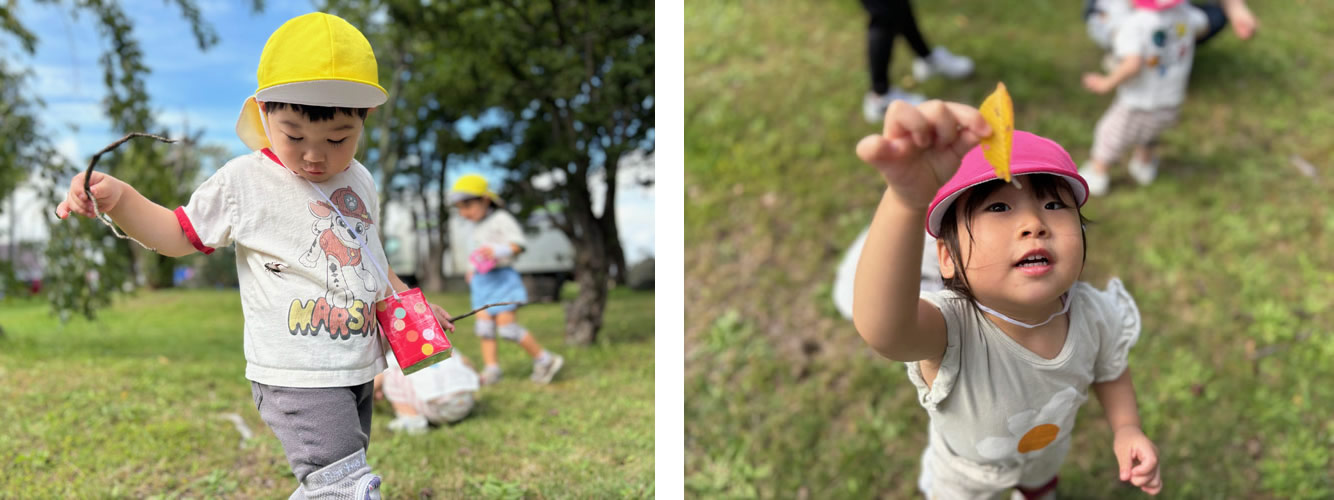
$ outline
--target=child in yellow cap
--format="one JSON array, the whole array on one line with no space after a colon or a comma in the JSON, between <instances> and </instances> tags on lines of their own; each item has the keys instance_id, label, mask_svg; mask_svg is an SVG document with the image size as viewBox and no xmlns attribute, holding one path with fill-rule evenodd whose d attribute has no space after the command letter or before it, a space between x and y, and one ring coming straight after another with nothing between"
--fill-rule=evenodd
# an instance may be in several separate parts
<instances>
[{"instance_id":1,"label":"child in yellow cap","mask_svg":"<svg viewBox=\"0 0 1334 500\"><path fill-rule=\"evenodd\" d=\"M94 172L89 182L99 207L131 236L165 256L183 256L234 244L244 318L244 350L255 403L262 418L279 438L299 484L293 498L379 498L380 478L367 466L365 454L371 429L373 378L387 366L372 306L392 292L410 289L388 268L376 224L380 217L376 185L368 170L353 158L369 110L385 102L388 95L378 83L377 64L369 41L354 27L339 17L313 12L287 21L269 37L258 64L258 90L245 102L236 130L252 153L230 160L194 192L188 205L171 210L150 201L120 179ZM94 217L80 174L73 179L67 198L56 210L62 219L72 212ZM452 330L448 313L434 304L431 308L444 327Z\"/></svg>"},{"instance_id":2,"label":"child in yellow cap","mask_svg":"<svg viewBox=\"0 0 1334 500\"><path fill-rule=\"evenodd\" d=\"M476 309L492 303L509 302L527 302L527 294L520 276L512 266L514 260L526 245L523 231L515 218L501 207L502 201L498 195L490 190L485 178L474 173L459 177L448 195L448 201L458 209L459 214L473 224L470 248L462 249L468 252L472 266L465 272L470 287L472 307ZM549 383L563 365L563 356L547 352L531 334L516 321L516 305L504 305L479 312L476 322L476 333L481 339L482 354L485 365L481 375L481 384L490 385L501 379L502 371L498 364L496 336L517 343L533 358L533 371L530 379L540 384Z\"/></svg>"}]
</instances>

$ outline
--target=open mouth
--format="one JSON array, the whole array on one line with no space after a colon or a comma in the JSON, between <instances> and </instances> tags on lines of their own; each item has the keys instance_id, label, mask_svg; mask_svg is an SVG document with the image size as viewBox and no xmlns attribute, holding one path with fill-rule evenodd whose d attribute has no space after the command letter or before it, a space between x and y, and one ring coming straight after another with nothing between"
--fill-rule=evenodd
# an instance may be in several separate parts
<instances>
[{"instance_id":1,"label":"open mouth","mask_svg":"<svg viewBox=\"0 0 1334 500\"><path fill-rule=\"evenodd\" d=\"M1027 268L1038 269L1052 266L1053 260L1047 251L1040 249L1036 249L1025 254L1023 258L1016 262L1013 266L1023 269Z\"/></svg>"}]
</instances>

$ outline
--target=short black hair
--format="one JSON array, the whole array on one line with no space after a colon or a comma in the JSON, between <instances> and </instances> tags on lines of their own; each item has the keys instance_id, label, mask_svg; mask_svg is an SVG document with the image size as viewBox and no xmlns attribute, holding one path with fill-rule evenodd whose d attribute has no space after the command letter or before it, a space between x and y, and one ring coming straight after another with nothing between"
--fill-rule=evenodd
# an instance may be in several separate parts
<instances>
[{"instance_id":1,"label":"short black hair","mask_svg":"<svg viewBox=\"0 0 1334 500\"><path fill-rule=\"evenodd\" d=\"M480 196L475 196L459 200L456 204L460 204L467 205L472 203L476 201L481 201L486 203L489 207L493 207L496 205L492 199L488 197Z\"/></svg>"},{"instance_id":2,"label":"short black hair","mask_svg":"<svg viewBox=\"0 0 1334 500\"><path fill-rule=\"evenodd\" d=\"M290 107L293 111L304 115L309 120L315 122L324 121L333 119L336 113L340 113L358 117L364 121L368 113L368 108L329 107L297 104L281 102L265 102L265 114L280 110L285 109Z\"/></svg>"}]
</instances>

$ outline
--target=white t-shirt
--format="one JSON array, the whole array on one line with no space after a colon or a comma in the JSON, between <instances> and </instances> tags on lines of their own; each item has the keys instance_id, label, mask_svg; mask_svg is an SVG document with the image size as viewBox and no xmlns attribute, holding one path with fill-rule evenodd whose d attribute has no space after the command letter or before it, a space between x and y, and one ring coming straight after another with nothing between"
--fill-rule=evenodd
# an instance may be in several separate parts
<instances>
[{"instance_id":1,"label":"white t-shirt","mask_svg":"<svg viewBox=\"0 0 1334 500\"><path fill-rule=\"evenodd\" d=\"M1113 36L1119 24L1133 11L1132 0L1095 0L1092 5L1092 12L1085 22L1090 37L1101 49L1110 49Z\"/></svg>"},{"instance_id":2,"label":"white t-shirt","mask_svg":"<svg viewBox=\"0 0 1334 500\"><path fill-rule=\"evenodd\" d=\"M476 223L472 230L472 247L468 249L469 255L477 249L487 245L498 245L515 244L522 248L526 246L526 240L522 229L514 216L507 211L497 208L484 218ZM502 259L497 257L496 267L507 267L513 264L517 254Z\"/></svg>"},{"instance_id":3,"label":"white t-shirt","mask_svg":"<svg viewBox=\"0 0 1334 500\"><path fill-rule=\"evenodd\" d=\"M1063 349L1052 359L1045 359L1019 344L990 322L976 314L967 299L954 291L922 292L919 296L941 310L947 329L947 345L937 375L929 387L924 381L919 362L907 363L909 378L917 388L920 404L929 411L933 453L955 474L962 474L970 480L1001 488L1016 485L1021 478L1049 478L1056 474L1068 450L1078 408L1087 400L1090 384L1117 379L1128 367L1128 353L1140 334L1140 317L1136 304L1119 280L1112 279L1104 292L1086 283L1078 281L1069 292L1069 324Z\"/></svg>"},{"instance_id":4,"label":"white t-shirt","mask_svg":"<svg viewBox=\"0 0 1334 500\"><path fill-rule=\"evenodd\" d=\"M1183 103L1193 60L1196 36L1208 27L1208 19L1202 11L1184 2L1171 8L1160 11L1135 9L1120 22L1113 39L1113 53L1119 57L1138 55L1143 59L1140 72L1117 87L1117 101L1135 109L1157 109L1177 107Z\"/></svg>"},{"instance_id":5,"label":"white t-shirt","mask_svg":"<svg viewBox=\"0 0 1334 500\"><path fill-rule=\"evenodd\" d=\"M374 221L379 219L378 199L373 178L364 166L354 160L347 170L322 183L316 183L368 245L372 255L366 255L343 223L311 184L284 167L265 150L232 159L195 191L187 205L176 209L178 221L193 245L205 254L234 243L244 321L244 349L247 379L264 384L291 387L336 387L363 384L387 367L372 305L388 293L389 285L367 258L372 257L385 267L385 256Z\"/></svg>"}]
</instances>

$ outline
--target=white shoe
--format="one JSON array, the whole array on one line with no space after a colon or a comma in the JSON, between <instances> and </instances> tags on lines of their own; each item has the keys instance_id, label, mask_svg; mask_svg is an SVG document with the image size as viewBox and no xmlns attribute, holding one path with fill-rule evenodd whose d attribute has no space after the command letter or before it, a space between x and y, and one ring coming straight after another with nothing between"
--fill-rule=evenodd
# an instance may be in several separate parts
<instances>
[{"instance_id":1,"label":"white shoe","mask_svg":"<svg viewBox=\"0 0 1334 500\"><path fill-rule=\"evenodd\" d=\"M1156 176L1158 168L1158 160L1155 158L1149 162L1141 162L1132 157L1129 163L1129 173L1139 185L1146 186L1152 183Z\"/></svg>"},{"instance_id":2,"label":"white shoe","mask_svg":"<svg viewBox=\"0 0 1334 500\"><path fill-rule=\"evenodd\" d=\"M563 366L563 357L553 353L548 353L548 358L543 362L534 362L533 372L529 379L540 384L549 384L556 374Z\"/></svg>"},{"instance_id":3,"label":"white shoe","mask_svg":"<svg viewBox=\"0 0 1334 500\"><path fill-rule=\"evenodd\" d=\"M1093 196L1103 196L1107 194L1109 190L1110 179L1107 173L1098 173L1090 165L1079 170L1080 176L1084 178L1089 188L1089 194Z\"/></svg>"},{"instance_id":4,"label":"white shoe","mask_svg":"<svg viewBox=\"0 0 1334 500\"><path fill-rule=\"evenodd\" d=\"M423 416L417 415L409 417L397 417L388 423L388 429L393 432L402 432L415 435L427 432L428 428L428 420Z\"/></svg>"},{"instance_id":5,"label":"white shoe","mask_svg":"<svg viewBox=\"0 0 1334 500\"><path fill-rule=\"evenodd\" d=\"M917 58L913 63L913 76L919 81L925 81L937 74L954 79L967 77L973 72L974 66L973 61L967 57L953 54L943 47L938 46L933 49L931 54L924 58Z\"/></svg>"},{"instance_id":6,"label":"white shoe","mask_svg":"<svg viewBox=\"0 0 1334 500\"><path fill-rule=\"evenodd\" d=\"M497 383L502 377L502 369L497 365L487 365L480 374L479 379L479 384L482 386L487 386Z\"/></svg>"},{"instance_id":7,"label":"white shoe","mask_svg":"<svg viewBox=\"0 0 1334 500\"><path fill-rule=\"evenodd\" d=\"M894 100L902 100L913 106L919 105L926 100L925 96L900 90L892 87L887 94L881 95L869 92L864 96L863 107L864 117L868 123L879 124L883 122L888 107Z\"/></svg>"}]
</instances>

